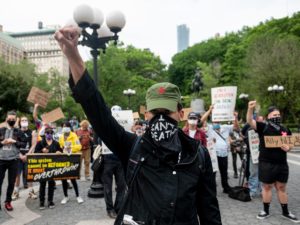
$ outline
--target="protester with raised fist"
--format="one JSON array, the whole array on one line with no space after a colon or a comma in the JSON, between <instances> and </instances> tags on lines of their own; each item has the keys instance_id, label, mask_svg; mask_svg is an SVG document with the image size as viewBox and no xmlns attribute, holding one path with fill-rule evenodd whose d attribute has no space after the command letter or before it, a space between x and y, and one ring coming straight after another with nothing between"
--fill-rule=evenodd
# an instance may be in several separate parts
<instances>
[{"instance_id":1,"label":"protester with raised fist","mask_svg":"<svg viewBox=\"0 0 300 225\"><path fill-rule=\"evenodd\" d=\"M259 180L263 183L262 187L262 191L263 209L257 216L258 219L264 219L270 216L269 208L272 198L272 190L274 186L277 193L278 199L281 205L282 211L282 216L294 222L300 222L288 209L288 198L286 189L286 185L288 181L289 171L287 160L287 152L291 150L291 146L284 144L279 147L270 148L266 147L264 139L265 136L282 136L291 135L290 130L281 124L281 115L279 109L276 107L272 106L268 108L268 113L266 122L258 122L253 119L253 113L256 106L256 101L250 101L248 104L247 118L247 122L253 129L257 131L260 139L260 148L258 172L259 176Z\"/></svg>"},{"instance_id":2,"label":"protester with raised fist","mask_svg":"<svg viewBox=\"0 0 300 225\"><path fill-rule=\"evenodd\" d=\"M127 195L118 214L115 224L138 224L164 225L168 224L211 225L222 225L216 194L216 186L213 174L211 161L207 150L197 141L186 136L177 124L183 116L181 101L181 95L178 87L170 83L157 83L149 88L146 95L147 115L149 126L140 139L136 134L128 132L115 120L95 84L88 74L77 47L79 33L77 27L65 27L56 32L55 37L69 62L71 74L69 83L75 100L82 105L88 119L91 123L95 131L110 150L118 156L126 172L127 183L129 187Z\"/></svg>"}]
</instances>

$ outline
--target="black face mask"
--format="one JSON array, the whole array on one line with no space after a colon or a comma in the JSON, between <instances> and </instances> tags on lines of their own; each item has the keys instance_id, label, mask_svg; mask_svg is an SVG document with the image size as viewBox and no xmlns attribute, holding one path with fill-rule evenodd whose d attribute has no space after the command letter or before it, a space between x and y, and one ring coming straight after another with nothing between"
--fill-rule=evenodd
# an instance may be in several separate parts
<instances>
[{"instance_id":1,"label":"black face mask","mask_svg":"<svg viewBox=\"0 0 300 225\"><path fill-rule=\"evenodd\" d=\"M16 121L14 120L8 120L7 122L10 127L13 127L15 125Z\"/></svg>"},{"instance_id":2,"label":"black face mask","mask_svg":"<svg viewBox=\"0 0 300 225\"><path fill-rule=\"evenodd\" d=\"M179 138L178 137L178 122L175 120L164 114L159 114L155 116L149 121L149 128L152 140L158 147L162 147L169 150L177 152L181 151L181 147Z\"/></svg>"},{"instance_id":3,"label":"black face mask","mask_svg":"<svg viewBox=\"0 0 300 225\"><path fill-rule=\"evenodd\" d=\"M273 117L275 118L271 118L267 120L277 125L280 125L281 123L281 117Z\"/></svg>"}]
</instances>

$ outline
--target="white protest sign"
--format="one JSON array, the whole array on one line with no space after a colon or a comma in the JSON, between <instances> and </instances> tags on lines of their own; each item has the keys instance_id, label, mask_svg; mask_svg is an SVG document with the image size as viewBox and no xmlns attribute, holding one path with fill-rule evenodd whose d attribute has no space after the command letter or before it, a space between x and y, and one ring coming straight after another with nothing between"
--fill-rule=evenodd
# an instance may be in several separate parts
<instances>
[{"instance_id":1,"label":"white protest sign","mask_svg":"<svg viewBox=\"0 0 300 225\"><path fill-rule=\"evenodd\" d=\"M218 168L218 164L216 152L214 148L215 144L215 141L214 143L213 139L209 139L207 142L207 148L209 152L211 159L213 170L213 172L217 172L219 170Z\"/></svg>"},{"instance_id":2,"label":"white protest sign","mask_svg":"<svg viewBox=\"0 0 300 225\"><path fill-rule=\"evenodd\" d=\"M257 164L258 163L259 151L259 144L260 142L258 134L253 130L249 130L248 132L248 136L250 151L253 164Z\"/></svg>"},{"instance_id":3,"label":"white protest sign","mask_svg":"<svg viewBox=\"0 0 300 225\"><path fill-rule=\"evenodd\" d=\"M123 126L126 131L131 132L132 132L131 129L134 123L133 112L132 110L123 110L121 111L113 111L112 114L113 116L121 126Z\"/></svg>"},{"instance_id":4,"label":"white protest sign","mask_svg":"<svg viewBox=\"0 0 300 225\"><path fill-rule=\"evenodd\" d=\"M234 119L234 111L236 102L237 88L236 86L228 86L224 87L211 88L211 93L212 105L214 105L214 108L212 112L212 121L233 121Z\"/></svg>"}]
</instances>

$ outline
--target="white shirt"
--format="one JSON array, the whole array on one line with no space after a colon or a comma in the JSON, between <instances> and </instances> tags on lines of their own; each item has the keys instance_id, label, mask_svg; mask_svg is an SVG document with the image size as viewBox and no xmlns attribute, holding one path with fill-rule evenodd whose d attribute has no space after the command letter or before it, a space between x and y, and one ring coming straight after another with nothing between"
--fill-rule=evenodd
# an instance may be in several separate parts
<instances>
[{"instance_id":1,"label":"white shirt","mask_svg":"<svg viewBox=\"0 0 300 225\"><path fill-rule=\"evenodd\" d=\"M216 142L214 146L217 156L222 157L226 157L228 156L228 152L230 148L229 139L228 141L229 135L233 130L233 125L220 125L220 135L213 129L213 125L209 123L208 128L208 132L207 132L209 140L211 138L217 141Z\"/></svg>"},{"instance_id":2,"label":"white shirt","mask_svg":"<svg viewBox=\"0 0 300 225\"><path fill-rule=\"evenodd\" d=\"M189 136L192 138L194 138L197 130L189 130Z\"/></svg>"}]
</instances>

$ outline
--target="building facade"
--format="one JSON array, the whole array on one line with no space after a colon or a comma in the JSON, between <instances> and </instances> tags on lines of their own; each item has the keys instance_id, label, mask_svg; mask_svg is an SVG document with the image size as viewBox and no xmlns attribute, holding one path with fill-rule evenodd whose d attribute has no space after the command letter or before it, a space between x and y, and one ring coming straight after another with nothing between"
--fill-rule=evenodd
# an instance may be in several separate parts
<instances>
[{"instance_id":1,"label":"building facade","mask_svg":"<svg viewBox=\"0 0 300 225\"><path fill-rule=\"evenodd\" d=\"M16 64L20 62L21 60L25 59L26 55L25 50L21 43L17 40L11 37L10 35L3 33L3 29L1 25L0 26L0 58L6 63L12 64Z\"/></svg>"},{"instance_id":2,"label":"building facade","mask_svg":"<svg viewBox=\"0 0 300 225\"><path fill-rule=\"evenodd\" d=\"M186 25L187 24L182 24L177 26L177 51L178 53L188 48L189 46L189 34L190 30L189 29Z\"/></svg>"},{"instance_id":3,"label":"building facade","mask_svg":"<svg viewBox=\"0 0 300 225\"><path fill-rule=\"evenodd\" d=\"M28 32L10 33L10 36L14 38L20 42L24 48L26 52L26 56L29 61L36 65L38 73L45 73L52 69L57 69L60 74L67 76L69 72L69 67L68 62L66 58L60 48L57 42L54 38L54 34L56 30L55 28L43 28L41 23L39 23L39 30Z\"/></svg>"}]
</instances>

